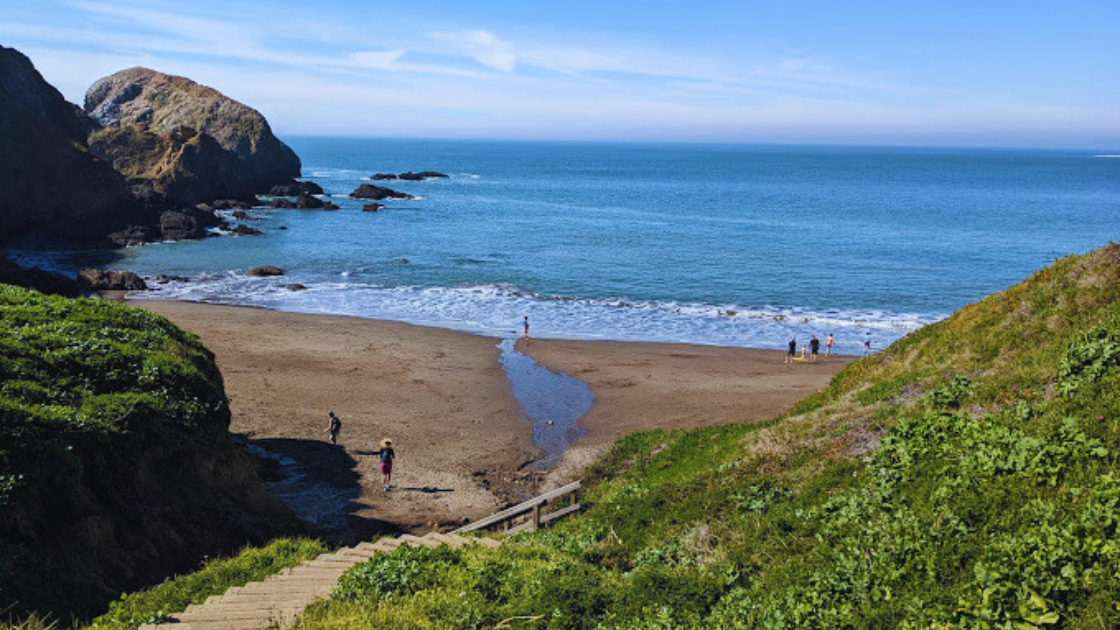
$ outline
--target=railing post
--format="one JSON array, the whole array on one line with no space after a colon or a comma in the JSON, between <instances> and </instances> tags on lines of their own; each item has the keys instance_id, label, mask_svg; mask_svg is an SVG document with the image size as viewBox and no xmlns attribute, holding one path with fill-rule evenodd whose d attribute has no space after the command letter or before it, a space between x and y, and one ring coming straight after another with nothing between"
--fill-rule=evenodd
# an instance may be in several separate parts
<instances>
[{"instance_id":1,"label":"railing post","mask_svg":"<svg viewBox=\"0 0 1120 630\"><path fill-rule=\"evenodd\" d=\"M539 529L541 525L541 504L539 503L533 506L532 515L532 520L533 524L532 529L535 531Z\"/></svg>"}]
</instances>

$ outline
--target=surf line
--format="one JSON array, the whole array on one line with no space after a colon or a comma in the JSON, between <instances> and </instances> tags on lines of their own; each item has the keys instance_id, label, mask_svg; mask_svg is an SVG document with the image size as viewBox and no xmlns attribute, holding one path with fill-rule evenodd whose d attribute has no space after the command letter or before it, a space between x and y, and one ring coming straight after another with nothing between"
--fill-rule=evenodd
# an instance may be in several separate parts
<instances>
[{"instance_id":1,"label":"surf line","mask_svg":"<svg viewBox=\"0 0 1120 630\"><path fill-rule=\"evenodd\" d=\"M516 349L516 339L502 339L497 346L501 351L499 360L510 382L514 396L533 424L533 443L545 453L543 457L530 464L531 469L546 470L558 463L568 448L587 432L578 425L578 420L592 407L593 395L586 383L562 372L551 371Z\"/></svg>"}]
</instances>

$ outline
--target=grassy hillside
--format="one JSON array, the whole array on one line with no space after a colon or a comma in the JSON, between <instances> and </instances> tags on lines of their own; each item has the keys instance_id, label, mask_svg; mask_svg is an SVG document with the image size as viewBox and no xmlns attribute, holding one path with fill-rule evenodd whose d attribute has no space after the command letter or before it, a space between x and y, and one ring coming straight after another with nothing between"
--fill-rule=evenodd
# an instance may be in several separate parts
<instances>
[{"instance_id":1,"label":"grassy hillside","mask_svg":"<svg viewBox=\"0 0 1120 630\"><path fill-rule=\"evenodd\" d=\"M1120 246L1110 246L1083 257L1066 257L1026 281L909 336L878 355L851 364L823 391L804 400L786 417L763 423L674 432L647 432L624 438L592 472L586 514L550 530L520 536L499 550L402 549L351 570L332 600L312 608L302 629L329 628L842 628L1120 628L1120 469Z\"/></svg>"},{"instance_id":2,"label":"grassy hillside","mask_svg":"<svg viewBox=\"0 0 1120 630\"><path fill-rule=\"evenodd\" d=\"M248 541L262 542L275 534L294 529L294 518L263 490L249 459L232 446L227 433L230 415L221 377L211 354L193 337L152 313L103 301L60 298L0 285L0 611L18 615L32 611L69 617L97 612L120 591L156 582L176 571L194 569L204 555L238 548Z\"/></svg>"}]
</instances>

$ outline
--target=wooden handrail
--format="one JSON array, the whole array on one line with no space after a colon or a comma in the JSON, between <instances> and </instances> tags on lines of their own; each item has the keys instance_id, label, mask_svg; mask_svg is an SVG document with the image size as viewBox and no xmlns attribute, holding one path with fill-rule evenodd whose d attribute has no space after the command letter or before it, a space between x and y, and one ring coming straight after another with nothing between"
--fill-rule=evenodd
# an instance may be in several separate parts
<instances>
[{"instance_id":1,"label":"wooden handrail","mask_svg":"<svg viewBox=\"0 0 1120 630\"><path fill-rule=\"evenodd\" d=\"M534 528L577 510L562 510L547 515L542 516L540 508L545 505L565 496L573 495L581 488L581 481L576 481L566 485L467 525L451 532L455 535L488 528L511 520L531 512L533 516L531 523L513 528L519 531L529 526Z\"/></svg>"}]
</instances>

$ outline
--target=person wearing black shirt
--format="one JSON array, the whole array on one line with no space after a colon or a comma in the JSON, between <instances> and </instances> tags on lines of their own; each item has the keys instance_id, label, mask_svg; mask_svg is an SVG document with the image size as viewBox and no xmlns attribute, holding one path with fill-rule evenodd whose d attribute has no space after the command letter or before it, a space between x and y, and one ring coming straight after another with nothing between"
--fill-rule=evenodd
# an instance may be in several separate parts
<instances>
[{"instance_id":1,"label":"person wearing black shirt","mask_svg":"<svg viewBox=\"0 0 1120 630\"><path fill-rule=\"evenodd\" d=\"M371 454L379 456L380 460L380 471L383 477L384 491L387 492L391 490L391 480L393 461L395 457L395 452L392 446L392 441L389 439L383 439L380 444L381 448Z\"/></svg>"}]
</instances>

